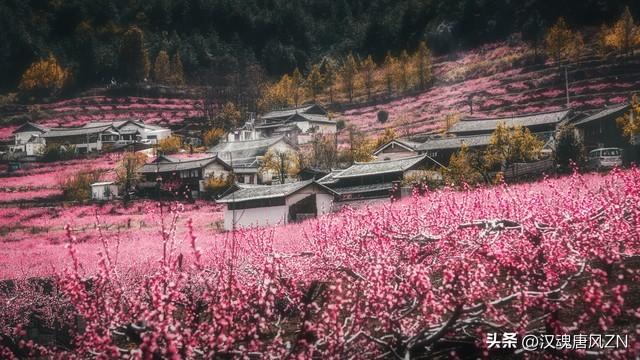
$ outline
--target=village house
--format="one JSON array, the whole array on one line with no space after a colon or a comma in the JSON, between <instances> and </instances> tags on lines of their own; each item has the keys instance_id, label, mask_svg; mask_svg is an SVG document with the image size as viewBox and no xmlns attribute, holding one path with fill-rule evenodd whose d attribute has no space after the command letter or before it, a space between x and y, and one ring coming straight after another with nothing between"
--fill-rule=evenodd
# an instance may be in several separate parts
<instances>
[{"instance_id":1,"label":"village house","mask_svg":"<svg viewBox=\"0 0 640 360\"><path fill-rule=\"evenodd\" d=\"M215 155L211 154L207 154L203 156L184 157L163 155L159 156L152 161L144 165L139 171L142 175L145 181L138 186L144 190L148 190L156 188L159 184L175 184L175 187L183 191L188 191L192 197L198 197L200 193L204 191L204 183L206 179L214 177L226 178L231 174L232 170L231 166L226 162Z\"/></svg>"},{"instance_id":2,"label":"village house","mask_svg":"<svg viewBox=\"0 0 640 360\"><path fill-rule=\"evenodd\" d=\"M622 130L617 123L617 119L626 113L630 107L628 103L619 105L607 107L573 123L574 126L582 140L587 153L592 150L597 148L616 147L629 150L631 145L628 139L623 135Z\"/></svg>"},{"instance_id":3,"label":"village house","mask_svg":"<svg viewBox=\"0 0 640 360\"><path fill-rule=\"evenodd\" d=\"M252 184L271 184L273 180L277 178L276 174L269 170L263 169L261 160L269 151L282 153L295 152L295 147L283 136L274 137L254 140L223 142L211 147L207 152L216 155L226 162L232 165L237 183Z\"/></svg>"},{"instance_id":4,"label":"village house","mask_svg":"<svg viewBox=\"0 0 640 360\"><path fill-rule=\"evenodd\" d=\"M419 181L434 175L430 170L441 166L426 154L421 155L390 160L381 160L364 163L356 163L344 170L335 170L325 177L321 178L318 182L330 188L339 195L338 201L347 201L368 198L388 197L395 183Z\"/></svg>"},{"instance_id":5,"label":"village house","mask_svg":"<svg viewBox=\"0 0 640 360\"><path fill-rule=\"evenodd\" d=\"M92 200L101 201L110 200L118 197L118 186L112 181L105 182L97 182L91 184L91 192Z\"/></svg>"},{"instance_id":6,"label":"village house","mask_svg":"<svg viewBox=\"0 0 640 360\"><path fill-rule=\"evenodd\" d=\"M299 221L331 212L335 193L330 189L312 180L268 186L264 185L250 185L238 184L234 191L220 199L216 202L227 205L224 212L224 230L231 230L237 228L241 228L283 224Z\"/></svg>"},{"instance_id":7,"label":"village house","mask_svg":"<svg viewBox=\"0 0 640 360\"><path fill-rule=\"evenodd\" d=\"M45 133L49 130L48 128L31 122L27 122L13 131L13 145L10 146L10 151L16 153L23 153L27 156L36 156L41 153L45 146L45 142L42 136Z\"/></svg>"},{"instance_id":8,"label":"village house","mask_svg":"<svg viewBox=\"0 0 640 360\"><path fill-rule=\"evenodd\" d=\"M337 131L337 122L329 118L328 112L321 106L317 104L313 104L291 108L274 110L260 116L254 125L255 131L259 133L261 137L269 137L277 135L282 135L286 137L294 144L304 144L310 142L315 134L335 134Z\"/></svg>"},{"instance_id":9,"label":"village house","mask_svg":"<svg viewBox=\"0 0 640 360\"><path fill-rule=\"evenodd\" d=\"M447 131L448 134L458 136L484 135L490 134L496 129L499 124L503 124L509 127L515 127L519 126L527 128L533 133L552 132L556 130L558 126L568 121L573 113L571 110L560 110L562 111L545 112L539 113L518 115L506 117L485 118L467 117L453 124Z\"/></svg>"},{"instance_id":10,"label":"village house","mask_svg":"<svg viewBox=\"0 0 640 360\"><path fill-rule=\"evenodd\" d=\"M171 131L162 127L148 124L135 120L125 120L112 122L90 122L81 127L65 128L48 128L32 123L27 123L14 131L14 140L13 151L23 151L29 156L38 155L46 145L73 146L78 153L85 153L95 151L101 151L112 147L139 142L147 144L154 144L171 135Z\"/></svg>"}]
</instances>

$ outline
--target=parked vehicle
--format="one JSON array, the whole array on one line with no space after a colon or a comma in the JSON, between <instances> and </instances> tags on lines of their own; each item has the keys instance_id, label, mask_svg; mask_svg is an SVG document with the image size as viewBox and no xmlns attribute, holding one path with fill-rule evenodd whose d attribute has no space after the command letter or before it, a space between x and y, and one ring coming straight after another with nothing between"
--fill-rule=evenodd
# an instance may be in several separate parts
<instances>
[{"instance_id":1,"label":"parked vehicle","mask_svg":"<svg viewBox=\"0 0 640 360\"><path fill-rule=\"evenodd\" d=\"M599 148L589 152L588 161L588 165L590 169L594 170L609 169L618 166L622 166L622 149L618 148Z\"/></svg>"}]
</instances>

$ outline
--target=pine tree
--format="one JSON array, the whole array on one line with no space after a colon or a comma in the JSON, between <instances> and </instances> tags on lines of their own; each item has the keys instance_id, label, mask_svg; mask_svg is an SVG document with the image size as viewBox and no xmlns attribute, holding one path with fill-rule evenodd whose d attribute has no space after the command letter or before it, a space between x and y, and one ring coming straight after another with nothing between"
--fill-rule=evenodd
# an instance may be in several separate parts
<instances>
[{"instance_id":1,"label":"pine tree","mask_svg":"<svg viewBox=\"0 0 640 360\"><path fill-rule=\"evenodd\" d=\"M636 48L640 45L640 27L636 25L628 6L627 6L620 18L614 25L611 30L606 39L606 43L623 54L628 55Z\"/></svg>"},{"instance_id":2,"label":"pine tree","mask_svg":"<svg viewBox=\"0 0 640 360\"><path fill-rule=\"evenodd\" d=\"M329 92L329 99L330 103L333 103L333 93L337 75L337 67L333 59L327 58L323 64L324 82L324 86L328 88Z\"/></svg>"},{"instance_id":3,"label":"pine tree","mask_svg":"<svg viewBox=\"0 0 640 360\"><path fill-rule=\"evenodd\" d=\"M349 53L343 64L341 71L341 75L345 92L348 94L349 102L353 102L353 98L355 87L355 83L356 77L358 70L358 65L356 60L352 53Z\"/></svg>"},{"instance_id":4,"label":"pine tree","mask_svg":"<svg viewBox=\"0 0 640 360\"><path fill-rule=\"evenodd\" d=\"M549 30L545 38L545 42L547 47L547 54L557 63L563 60L569 59L576 60L582 53L584 46L582 35L578 32L574 32L569 29L564 18L560 17L557 21Z\"/></svg>"},{"instance_id":5,"label":"pine tree","mask_svg":"<svg viewBox=\"0 0 640 360\"><path fill-rule=\"evenodd\" d=\"M170 80L173 85L185 85L185 79L182 61L178 52L176 52L172 58L171 65L171 71Z\"/></svg>"},{"instance_id":6,"label":"pine tree","mask_svg":"<svg viewBox=\"0 0 640 360\"><path fill-rule=\"evenodd\" d=\"M149 68L150 68L147 50L144 45L144 36L142 30L136 27L132 27L125 32L120 50L119 64L122 77L126 80L134 82L140 82L146 80L149 74Z\"/></svg>"},{"instance_id":7,"label":"pine tree","mask_svg":"<svg viewBox=\"0 0 640 360\"><path fill-rule=\"evenodd\" d=\"M318 94L322 91L323 83L323 79L322 75L318 66L314 64L311 69L307 77L306 83L309 91L312 95L314 102Z\"/></svg>"},{"instance_id":8,"label":"pine tree","mask_svg":"<svg viewBox=\"0 0 640 360\"><path fill-rule=\"evenodd\" d=\"M393 91L393 86L394 78L396 71L397 64L397 60L388 52L385 58L384 65L384 75L387 91L388 96L391 96Z\"/></svg>"},{"instance_id":9,"label":"pine tree","mask_svg":"<svg viewBox=\"0 0 640 360\"><path fill-rule=\"evenodd\" d=\"M425 89L426 85L431 79L432 74L431 71L431 53L427 46L425 41L421 41L419 45L415 56L416 68L418 72L419 85L421 90Z\"/></svg>"},{"instance_id":10,"label":"pine tree","mask_svg":"<svg viewBox=\"0 0 640 360\"><path fill-rule=\"evenodd\" d=\"M362 78L364 86L367 92L367 101L369 101L371 96L371 92L375 85L375 70L376 66L370 54L361 64Z\"/></svg>"},{"instance_id":11,"label":"pine tree","mask_svg":"<svg viewBox=\"0 0 640 360\"><path fill-rule=\"evenodd\" d=\"M407 51L403 50L400 55L399 60L399 66L397 66L396 81L398 85L397 87L403 92L407 90L409 86L409 57Z\"/></svg>"},{"instance_id":12,"label":"pine tree","mask_svg":"<svg viewBox=\"0 0 640 360\"><path fill-rule=\"evenodd\" d=\"M295 68L294 72L293 72L291 77L292 83L292 94L293 98L294 106L298 106L302 101L304 96L303 91L303 87L304 79L298 68Z\"/></svg>"},{"instance_id":13,"label":"pine tree","mask_svg":"<svg viewBox=\"0 0 640 360\"><path fill-rule=\"evenodd\" d=\"M165 50L161 50L158 54L154 62L153 73L153 77L156 82L161 84L165 84L169 83L171 75L170 65L169 60L169 56Z\"/></svg>"}]
</instances>

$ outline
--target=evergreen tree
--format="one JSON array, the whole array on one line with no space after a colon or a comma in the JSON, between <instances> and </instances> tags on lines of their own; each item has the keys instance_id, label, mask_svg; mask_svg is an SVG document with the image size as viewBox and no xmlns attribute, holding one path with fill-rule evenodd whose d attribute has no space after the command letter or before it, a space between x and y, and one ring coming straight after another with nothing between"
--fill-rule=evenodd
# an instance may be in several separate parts
<instances>
[{"instance_id":1,"label":"evergreen tree","mask_svg":"<svg viewBox=\"0 0 640 360\"><path fill-rule=\"evenodd\" d=\"M419 85L421 90L425 89L426 85L431 79L431 55L430 51L427 46L425 41L421 41L418 47L415 57L416 67L418 74Z\"/></svg>"},{"instance_id":2,"label":"evergreen tree","mask_svg":"<svg viewBox=\"0 0 640 360\"><path fill-rule=\"evenodd\" d=\"M375 85L375 70L376 66L370 54L362 63L361 68L363 84L367 92L367 101L369 101L371 96L371 92Z\"/></svg>"},{"instance_id":3,"label":"evergreen tree","mask_svg":"<svg viewBox=\"0 0 640 360\"><path fill-rule=\"evenodd\" d=\"M157 83L166 84L170 82L171 72L169 60L169 56L165 50L161 50L158 54L154 62L153 73L153 78Z\"/></svg>"},{"instance_id":4,"label":"evergreen tree","mask_svg":"<svg viewBox=\"0 0 640 360\"><path fill-rule=\"evenodd\" d=\"M171 65L170 67L171 71L170 80L173 85L185 85L185 79L183 66L180 55L177 51L172 58Z\"/></svg>"},{"instance_id":5,"label":"evergreen tree","mask_svg":"<svg viewBox=\"0 0 640 360\"><path fill-rule=\"evenodd\" d=\"M387 92L388 96L391 96L393 92L393 86L395 74L396 73L397 61L388 51L384 63L384 75Z\"/></svg>"},{"instance_id":6,"label":"evergreen tree","mask_svg":"<svg viewBox=\"0 0 640 360\"><path fill-rule=\"evenodd\" d=\"M142 30L136 27L132 27L125 32L120 50L119 64L121 77L126 80L134 82L140 82L147 79L149 72L149 63L148 54L144 42L144 36Z\"/></svg>"},{"instance_id":7,"label":"evergreen tree","mask_svg":"<svg viewBox=\"0 0 640 360\"><path fill-rule=\"evenodd\" d=\"M323 83L323 79L322 75L318 66L314 64L311 69L307 77L306 84L308 89L312 96L314 101L315 101L318 94L322 91Z\"/></svg>"},{"instance_id":8,"label":"evergreen tree","mask_svg":"<svg viewBox=\"0 0 640 360\"><path fill-rule=\"evenodd\" d=\"M353 54L349 53L343 64L341 71L341 76L343 83L344 89L349 99L349 103L353 102L353 98L355 87L355 83L356 77L358 70L358 65L356 60Z\"/></svg>"}]
</instances>

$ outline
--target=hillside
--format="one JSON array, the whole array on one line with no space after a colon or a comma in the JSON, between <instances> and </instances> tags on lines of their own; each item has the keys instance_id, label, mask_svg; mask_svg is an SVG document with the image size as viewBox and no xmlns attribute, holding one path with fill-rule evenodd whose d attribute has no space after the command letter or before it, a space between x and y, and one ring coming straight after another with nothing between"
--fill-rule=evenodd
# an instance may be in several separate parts
<instances>
[{"instance_id":1,"label":"hillside","mask_svg":"<svg viewBox=\"0 0 640 360\"><path fill-rule=\"evenodd\" d=\"M523 44L511 45L501 43L485 46L473 51L459 54L457 60L450 61L439 58L434 64L435 85L427 91L366 106L353 107L340 113L347 121L373 136L391 124L403 136L435 132L442 128L444 117L450 114L470 115L469 99L471 95L474 116L504 115L555 110L566 106L564 71L556 66L548 63L528 65L533 50ZM577 62L568 64L570 107L581 112L627 101L631 92L640 89L640 53L630 58L610 57L602 59L594 55L586 55ZM381 124L377 120L377 112L382 110L389 111L390 124Z\"/></svg>"}]
</instances>

